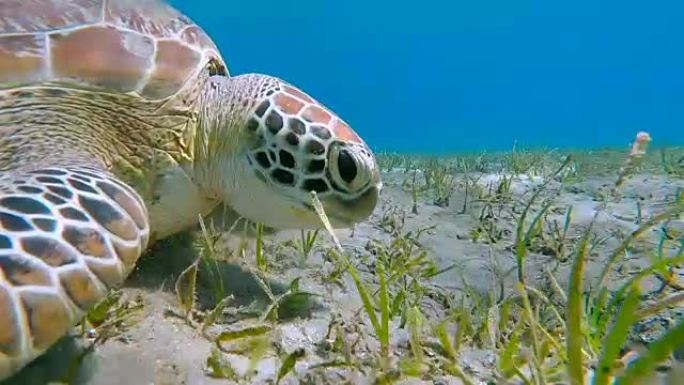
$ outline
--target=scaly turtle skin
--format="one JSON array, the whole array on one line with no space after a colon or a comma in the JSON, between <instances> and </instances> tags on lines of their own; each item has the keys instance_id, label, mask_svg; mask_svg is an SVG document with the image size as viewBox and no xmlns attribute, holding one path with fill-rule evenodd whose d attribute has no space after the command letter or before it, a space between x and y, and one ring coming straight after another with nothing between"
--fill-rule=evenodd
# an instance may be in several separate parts
<instances>
[{"instance_id":1,"label":"scaly turtle skin","mask_svg":"<svg viewBox=\"0 0 684 385\"><path fill-rule=\"evenodd\" d=\"M47 1L3 0L0 10L0 379L7 378L45 351L113 288L121 284L136 264L137 258L154 241L195 225L199 215L207 215L222 202L242 216L277 229L321 227L320 221L309 203L310 190L317 191L334 226L345 227L366 219L375 207L381 184L374 156L357 134L339 117L306 94L281 79L253 74L231 77L215 45L201 29L168 5L151 0L56 0Z\"/></svg>"}]
</instances>

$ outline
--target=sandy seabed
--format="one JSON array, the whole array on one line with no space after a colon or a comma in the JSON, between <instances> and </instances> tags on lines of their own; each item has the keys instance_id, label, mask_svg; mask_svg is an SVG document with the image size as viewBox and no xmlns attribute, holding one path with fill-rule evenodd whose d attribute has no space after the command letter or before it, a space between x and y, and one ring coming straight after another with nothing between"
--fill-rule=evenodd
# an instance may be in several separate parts
<instances>
[{"instance_id":1,"label":"sandy seabed","mask_svg":"<svg viewBox=\"0 0 684 385\"><path fill-rule=\"evenodd\" d=\"M382 198L371 218L353 229L335 232L365 281L376 288L373 242L389 245L398 235L422 231L415 247L447 271L425 280L424 286L453 299L473 293L496 300L513 293L517 277L513 245L517 217L533 192L546 178L526 175L511 176L508 201L489 210L476 194L492 194L506 175L497 173L474 175L453 174L448 202L439 199L428 189L418 192L416 213L412 213L414 173L397 169L385 172ZM350 275L341 273L334 281L335 265L324 253L333 244L328 234L321 231L310 255L304 259L290 241L301 239L299 230L266 235L264 249L269 265L264 278L276 295L285 291L292 280L299 277L299 289L317 296L302 296L290 310L283 304L280 317L268 335L268 348L248 378L249 357L245 354L219 354L235 371L240 383L273 384L286 354L302 348L304 353L291 371L280 384L372 384L379 344ZM142 310L136 321L86 355L72 378L74 383L101 385L136 384L227 384L231 380L212 377L207 361L216 345L183 319L174 288L176 277L194 260L196 236L184 234L156 245L143 259L123 289L123 300L141 300ZM615 175L589 176L561 184L559 180L551 180L532 209L537 211L545 201L550 204L543 223L551 235L553 223L562 227L568 207L573 207L567 239L570 247L559 255L545 243L529 250L525 273L533 287L547 287L546 270L552 271L560 286L566 289L572 261L572 246L594 218L595 246L588 257L587 280L596 279L607 256L642 221L663 210L684 185L682 178L639 172L627 180L618 197L603 202L600 198L615 181ZM235 297L207 333L215 336L224 329L254 326L270 302L251 271L255 269L253 237L248 239L244 253L238 253L241 237L227 234L222 237L219 263L225 291ZM64 378L68 366L93 336L83 336L79 329L6 383L13 384L44 384ZM656 227L633 244L626 258L617 263L608 283L613 289L647 266L661 234ZM496 366L496 354L486 344L473 342L461 347L457 363L476 383L485 383ZM390 321L390 355L397 360L411 355L409 328L396 316ZM675 307L643 324L636 337L652 339L667 329L668 320L681 320L683 309ZM311 368L315 365L341 357L330 349L335 335L347 341L358 367ZM198 277L197 307L210 309L216 302L214 280L203 266ZM426 295L419 304L427 324L448 314L450 304L438 295ZM396 383L413 384L462 384L458 378L435 370L418 377L405 377ZM653 277L642 283L644 294L663 288L663 281ZM668 224L671 232L684 234L684 227L677 218ZM435 338L426 333L424 345L434 344ZM674 269L682 280L684 271Z\"/></svg>"}]
</instances>

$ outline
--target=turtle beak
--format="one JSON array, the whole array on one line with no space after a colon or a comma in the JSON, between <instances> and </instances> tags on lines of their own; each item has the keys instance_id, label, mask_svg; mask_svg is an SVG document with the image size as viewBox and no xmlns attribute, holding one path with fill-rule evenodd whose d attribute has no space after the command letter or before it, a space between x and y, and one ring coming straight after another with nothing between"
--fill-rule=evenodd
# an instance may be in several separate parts
<instances>
[{"instance_id":1,"label":"turtle beak","mask_svg":"<svg viewBox=\"0 0 684 385\"><path fill-rule=\"evenodd\" d=\"M327 212L331 213L330 217L333 227L338 228L348 228L353 226L368 219L372 214L377 205L382 187L382 182L378 181L377 183L371 185L361 194L351 199L331 198L323 202Z\"/></svg>"}]
</instances>

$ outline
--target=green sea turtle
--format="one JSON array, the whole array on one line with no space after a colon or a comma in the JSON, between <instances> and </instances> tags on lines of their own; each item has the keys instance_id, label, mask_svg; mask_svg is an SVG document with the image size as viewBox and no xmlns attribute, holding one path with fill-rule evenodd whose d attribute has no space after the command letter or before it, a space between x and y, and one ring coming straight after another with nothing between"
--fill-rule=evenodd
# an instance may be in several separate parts
<instances>
[{"instance_id":1,"label":"green sea turtle","mask_svg":"<svg viewBox=\"0 0 684 385\"><path fill-rule=\"evenodd\" d=\"M376 205L381 183L374 155L361 138L337 115L299 89L278 78L254 73L231 77L215 44L202 29L169 5L153 0L59 0L45 1L3 0L0 9L0 379L7 378L45 351L111 289L122 283L150 243L195 225L199 215L205 215L222 203L249 219L274 228L318 228L321 224L310 203L310 191L317 191L334 227L347 227L368 217Z\"/></svg>"}]
</instances>

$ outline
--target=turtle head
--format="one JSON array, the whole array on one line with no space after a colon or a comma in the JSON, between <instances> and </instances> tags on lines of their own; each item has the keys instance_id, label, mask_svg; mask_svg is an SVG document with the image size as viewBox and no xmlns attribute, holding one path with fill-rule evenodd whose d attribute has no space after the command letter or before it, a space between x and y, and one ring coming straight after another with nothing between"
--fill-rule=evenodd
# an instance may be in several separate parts
<instances>
[{"instance_id":1,"label":"turtle head","mask_svg":"<svg viewBox=\"0 0 684 385\"><path fill-rule=\"evenodd\" d=\"M244 100L232 105L245 106L239 120L240 146L223 168L224 186L224 198L227 204L243 217L276 229L301 228L321 228L322 224L312 204L311 191L316 192L333 227L349 227L368 218L376 205L382 185L378 166L371 150L353 129L333 112L297 88L279 79L263 75L243 75L228 79L234 87L241 88L230 93Z\"/></svg>"}]
</instances>

